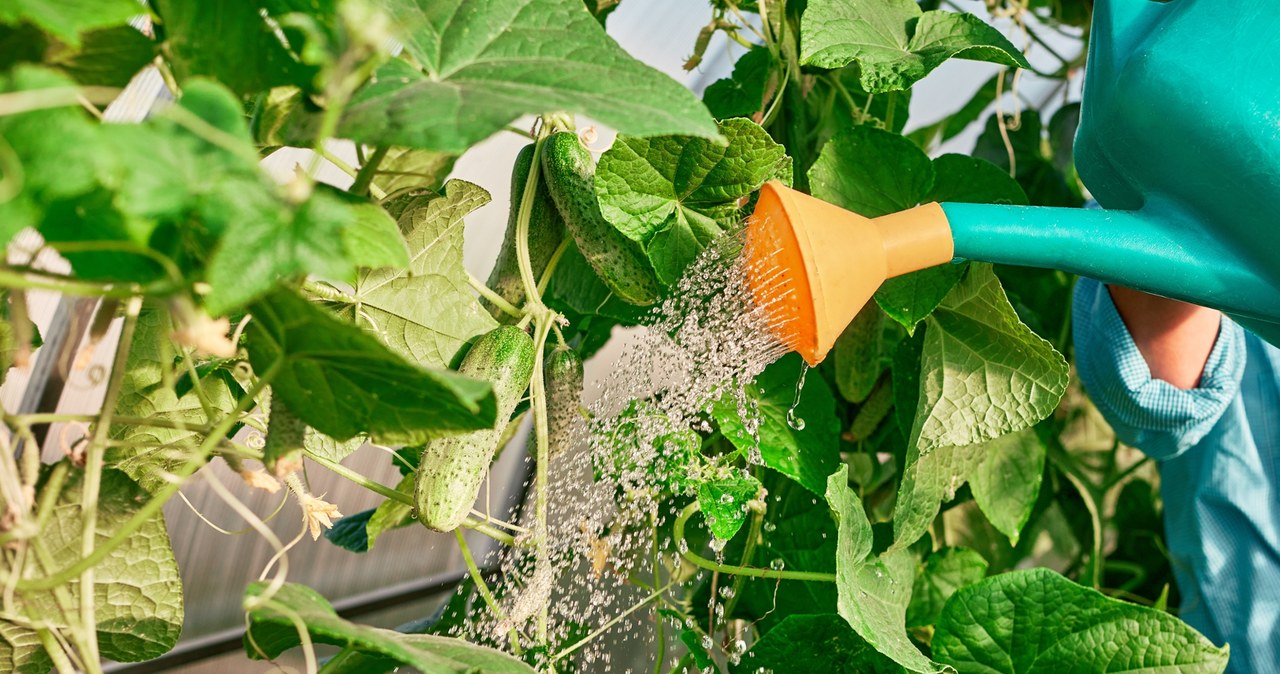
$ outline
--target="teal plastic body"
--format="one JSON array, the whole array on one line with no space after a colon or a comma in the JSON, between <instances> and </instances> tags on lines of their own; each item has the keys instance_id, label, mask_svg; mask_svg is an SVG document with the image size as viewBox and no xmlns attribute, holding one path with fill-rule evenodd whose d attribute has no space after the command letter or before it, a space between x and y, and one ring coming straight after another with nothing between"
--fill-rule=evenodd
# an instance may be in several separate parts
<instances>
[{"instance_id":1,"label":"teal plastic body","mask_svg":"<svg viewBox=\"0 0 1280 674\"><path fill-rule=\"evenodd\" d=\"M1222 310L1275 345L1280 343L1280 50L1273 41L1280 32L1280 3L1276 0L1235 0L1227 5L1213 0L1096 0L1080 122L1073 150L1080 178L1104 210L942 204L955 238L956 255L961 258L1059 269Z\"/></svg>"}]
</instances>

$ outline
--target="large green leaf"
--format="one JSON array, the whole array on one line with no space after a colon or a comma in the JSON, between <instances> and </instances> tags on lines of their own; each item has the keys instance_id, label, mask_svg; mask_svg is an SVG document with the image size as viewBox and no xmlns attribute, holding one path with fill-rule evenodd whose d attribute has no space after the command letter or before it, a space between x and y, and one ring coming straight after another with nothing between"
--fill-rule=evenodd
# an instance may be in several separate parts
<instances>
[{"instance_id":1,"label":"large green leaf","mask_svg":"<svg viewBox=\"0 0 1280 674\"><path fill-rule=\"evenodd\" d=\"M739 226L741 201L789 166L790 159L760 126L746 119L736 118L720 122L719 129L729 144L721 146L705 139L673 136L650 138L620 136L599 161L596 176L596 188L602 215L625 235L643 245L663 284L674 284L687 265L718 236Z\"/></svg>"},{"instance_id":2,"label":"large green leaf","mask_svg":"<svg viewBox=\"0 0 1280 674\"><path fill-rule=\"evenodd\" d=\"M418 442L434 435L492 427L497 410L490 384L445 371L419 368L399 357L368 333L285 289L279 289L252 304L248 331L250 360L258 374L266 373L278 360L283 366L272 385L273 395L280 396L311 428L342 441L363 432L382 442Z\"/></svg>"},{"instance_id":3,"label":"large green leaf","mask_svg":"<svg viewBox=\"0 0 1280 674\"><path fill-rule=\"evenodd\" d=\"M160 17L166 39L163 48L180 84L193 77L205 76L216 79L238 94L245 95L265 91L276 86L291 85L308 86L315 71L301 63L282 42L276 29L262 13L263 2L248 0L152 0L152 5Z\"/></svg>"},{"instance_id":4,"label":"large green leaf","mask_svg":"<svg viewBox=\"0 0 1280 674\"><path fill-rule=\"evenodd\" d=\"M767 671L776 674L810 674L843 672L865 674L899 674L905 671L902 667L878 652L849 627L847 622L838 615L790 615L752 645L741 661L730 665L730 674L756 674Z\"/></svg>"},{"instance_id":5,"label":"large green leaf","mask_svg":"<svg viewBox=\"0 0 1280 674\"><path fill-rule=\"evenodd\" d=\"M731 77L718 80L706 88L703 99L710 112L718 119L725 119L733 117L749 117L762 112L767 85L772 74L773 56L767 47L759 46L750 50L736 61Z\"/></svg>"},{"instance_id":6,"label":"large green leaf","mask_svg":"<svg viewBox=\"0 0 1280 674\"><path fill-rule=\"evenodd\" d=\"M906 616L906 627L921 627L936 624L947 600L959 589L984 579L989 563L977 552L967 548L944 548L929 554L916 577Z\"/></svg>"},{"instance_id":7,"label":"large green leaf","mask_svg":"<svg viewBox=\"0 0 1280 674\"><path fill-rule=\"evenodd\" d=\"M998 575L957 591L946 604L931 644L935 657L964 674L1047 674L1053 672L1165 672L1183 674L1220 673L1226 669L1228 654L1174 616L1163 611L1111 599L1094 590L1079 585L1047 569L1031 569Z\"/></svg>"},{"instance_id":8,"label":"large green leaf","mask_svg":"<svg viewBox=\"0 0 1280 674\"><path fill-rule=\"evenodd\" d=\"M1067 362L1053 347L1019 320L988 264L972 264L968 273L927 320L921 367L921 389L909 443L925 454L940 447L972 445L1030 427L1051 413L1065 392L1069 377Z\"/></svg>"},{"instance_id":9,"label":"large green leaf","mask_svg":"<svg viewBox=\"0 0 1280 674\"><path fill-rule=\"evenodd\" d=\"M81 84L123 88L129 83L135 74L154 59L157 53L157 45L152 39L128 24L91 31L83 35L83 43L79 48L53 49L47 60L49 65L56 66Z\"/></svg>"},{"instance_id":10,"label":"large green leaf","mask_svg":"<svg viewBox=\"0 0 1280 674\"><path fill-rule=\"evenodd\" d=\"M934 179L929 192L920 201L1026 205L1026 198L1017 182L997 166L981 159L957 154L945 154L932 161ZM945 264L886 280L876 294L876 299L883 309L910 331L940 304L949 291L963 278L967 265Z\"/></svg>"},{"instance_id":11,"label":"large green leaf","mask_svg":"<svg viewBox=\"0 0 1280 674\"><path fill-rule=\"evenodd\" d=\"M133 0L7 0L0 4L0 24L16 24L28 20L72 47L79 47L81 33L92 29L113 26L125 23L131 18L145 13L145 9Z\"/></svg>"},{"instance_id":12,"label":"large green leaf","mask_svg":"<svg viewBox=\"0 0 1280 674\"><path fill-rule=\"evenodd\" d=\"M985 457L985 445L980 444L965 446L944 446L925 454L915 447L908 447L896 503L893 512L894 546L902 549L912 544L925 534L939 512L941 503L952 500L958 490Z\"/></svg>"},{"instance_id":13,"label":"large green leaf","mask_svg":"<svg viewBox=\"0 0 1280 674\"><path fill-rule=\"evenodd\" d=\"M1007 434L986 443L987 453L985 458L969 476L969 481L975 500L990 522L1010 540L1010 544L1016 546L1023 528L1030 516L1040 491L1046 454L1045 446L1033 427L1019 432Z\"/></svg>"},{"instance_id":14,"label":"large green leaf","mask_svg":"<svg viewBox=\"0 0 1280 674\"><path fill-rule=\"evenodd\" d=\"M361 271L352 294L355 304L344 307L340 312L375 334L404 358L424 366L447 367L461 346L476 336L497 327L496 321L480 305L471 290L463 263L464 216L489 202L489 193L473 184L455 179L446 185L444 195L429 194L412 201L400 218L399 226L410 247L410 261L406 269L367 269Z\"/></svg>"},{"instance_id":15,"label":"large green leaf","mask_svg":"<svg viewBox=\"0 0 1280 674\"><path fill-rule=\"evenodd\" d=\"M183 624L183 602L181 582L162 514L158 513L144 523L94 567L95 620L102 657L121 662L133 662L154 659L174 647ZM43 576L70 565L81 558L83 472L71 469L39 540L53 567L41 570L36 555L28 553L26 575ZM105 544L150 496L120 471L106 469L102 475L97 513L95 542ZM73 622L79 618L64 615L52 591L18 594L17 612L56 624ZM79 584L70 583L64 586L71 597L71 606L78 606Z\"/></svg>"},{"instance_id":16,"label":"large green leaf","mask_svg":"<svg viewBox=\"0 0 1280 674\"><path fill-rule=\"evenodd\" d=\"M923 12L914 0L810 0L802 18L801 37L801 63L827 68L839 68L855 62L860 66L862 88L872 94L907 89L951 57L976 60L1017 67L1030 67L1022 53L997 30L972 14L937 10Z\"/></svg>"},{"instance_id":17,"label":"large green leaf","mask_svg":"<svg viewBox=\"0 0 1280 674\"><path fill-rule=\"evenodd\" d=\"M810 187L814 196L864 216L873 218L911 208L925 201L933 186L935 177L931 160L924 152L900 135L870 126L851 126L837 134L826 144L809 172Z\"/></svg>"},{"instance_id":18,"label":"large green leaf","mask_svg":"<svg viewBox=\"0 0 1280 674\"><path fill-rule=\"evenodd\" d=\"M0 200L0 243L7 243L21 228L39 226L44 218L47 205L57 201L69 201L92 191L98 182L97 167L103 161L98 124L92 123L84 111L72 106L69 98L68 106L0 116L0 135L20 171L21 181L17 195ZM65 75L33 66L19 65L11 72L0 75L0 93L27 91L70 90L76 83ZM9 181L14 180L13 167L6 160L5 173Z\"/></svg>"},{"instance_id":19,"label":"large green leaf","mask_svg":"<svg viewBox=\"0 0 1280 674\"><path fill-rule=\"evenodd\" d=\"M421 634L408 634L360 625L342 619L325 599L309 587L288 582L269 598L264 594L268 584L258 581L246 588L246 601L262 601L261 605L249 613L249 628L244 641L246 652L252 658L273 658L302 643L293 619L301 619L313 642L351 648L365 654L388 659L414 668L423 674L470 674L477 672L496 674L534 674L535 670L520 660L500 651L453 638Z\"/></svg>"},{"instance_id":20,"label":"large green leaf","mask_svg":"<svg viewBox=\"0 0 1280 674\"><path fill-rule=\"evenodd\" d=\"M199 389L192 385L180 396L166 379L174 367L175 349L171 341L174 326L168 310L146 304L138 318L123 377L115 415L126 416L203 427L218 421L208 417L201 401L202 395L217 414L228 414L236 403L225 378L209 375L200 378ZM201 432L141 424L118 424L111 427L111 438L121 443L108 449L106 459L108 464L126 473L149 492L168 484L164 476L189 460L181 450L193 450L206 438ZM183 367L181 376L190 384L189 375Z\"/></svg>"},{"instance_id":21,"label":"large green leaf","mask_svg":"<svg viewBox=\"0 0 1280 674\"><path fill-rule=\"evenodd\" d=\"M759 450L764 464L795 480L818 496L825 495L827 477L839 463L839 442L840 424L835 415L835 399L827 383L815 373L809 373L798 404L795 408L795 416L805 421L802 429L793 428L788 421L788 412L796 402L796 382L802 366L801 358L793 352L767 367L746 390L747 397L758 407L760 418L757 438L748 431L741 417L736 400L730 395L715 403L712 414L725 437L739 449L745 451Z\"/></svg>"},{"instance_id":22,"label":"large green leaf","mask_svg":"<svg viewBox=\"0 0 1280 674\"><path fill-rule=\"evenodd\" d=\"M716 139L715 123L698 100L677 82L633 59L606 35L601 25L588 13L580 0L410 0L384 4L415 67L400 59L383 67L346 109L340 127L340 134L366 143L400 145L460 153L522 115L563 110L585 114L624 133L636 135L682 134Z\"/></svg>"},{"instance_id":23,"label":"large green leaf","mask_svg":"<svg viewBox=\"0 0 1280 674\"><path fill-rule=\"evenodd\" d=\"M267 291L280 279L312 273L323 278L348 282L355 281L359 267L404 266L408 261L408 254L393 221L381 208L319 184L309 198L292 213L269 208L261 216L239 219L231 223L223 242L209 262L208 279L213 289L205 301L212 313L219 314L241 306Z\"/></svg>"},{"instance_id":24,"label":"large green leaf","mask_svg":"<svg viewBox=\"0 0 1280 674\"><path fill-rule=\"evenodd\" d=\"M827 481L826 498L838 522L838 541L836 565L838 612L862 638L879 652L912 672L933 674L939 668L913 645L906 633L906 612L911 596L915 562L907 550L891 550L878 557L872 554L873 539L871 526L859 497L848 485L848 466L842 465Z\"/></svg>"}]
</instances>

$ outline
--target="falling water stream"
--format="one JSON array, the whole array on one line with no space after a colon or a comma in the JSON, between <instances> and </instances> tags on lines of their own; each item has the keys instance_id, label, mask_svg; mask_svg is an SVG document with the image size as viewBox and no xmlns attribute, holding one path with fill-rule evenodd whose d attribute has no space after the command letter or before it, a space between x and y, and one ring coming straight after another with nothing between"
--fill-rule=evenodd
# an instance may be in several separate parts
<instances>
[{"instance_id":1,"label":"falling water stream","mask_svg":"<svg viewBox=\"0 0 1280 674\"><path fill-rule=\"evenodd\" d=\"M681 566L678 554L687 549L684 541L672 541L668 532L655 540L654 533L675 516L666 497L692 481L748 475L750 464L760 464L759 435L761 416L755 399L744 390L765 367L791 350L776 313L753 298L740 237L724 237L694 261L666 299L647 314L643 327L624 351L589 407L590 419L573 428L571 448L555 458L550 467L552 569L534 568L532 548L509 548L502 559L503 579L497 592L508 618L504 621L488 616L466 627L465 637L505 648L507 632L515 626L530 636L537 614L547 605L551 640L562 649L591 631L610 624L607 634L573 654L587 672L632 671L623 663L614 669L613 653L655 650L654 606L627 614L628 610L652 595L633 581L665 583ZM687 453L701 451L701 437L711 431L712 409L731 404L754 443L743 459L689 463ZM801 373L787 421L796 431L805 427L795 410L808 365ZM712 599L711 614L723 618L724 594ZM686 626L672 623L666 631L668 643ZM521 524L531 527L532 508L526 508Z\"/></svg>"}]
</instances>

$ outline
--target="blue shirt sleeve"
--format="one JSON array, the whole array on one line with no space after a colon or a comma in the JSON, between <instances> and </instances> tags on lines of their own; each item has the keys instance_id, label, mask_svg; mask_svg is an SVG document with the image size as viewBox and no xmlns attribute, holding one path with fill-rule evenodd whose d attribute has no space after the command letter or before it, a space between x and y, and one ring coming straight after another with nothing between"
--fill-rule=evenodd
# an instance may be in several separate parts
<instances>
[{"instance_id":1,"label":"blue shirt sleeve","mask_svg":"<svg viewBox=\"0 0 1280 674\"><path fill-rule=\"evenodd\" d=\"M1216 342L1208 359L1198 389L1180 389L1164 381L1153 379L1148 366L1119 315L1104 284L1081 277L1075 289L1072 318L1077 368L1080 379L1098 409L1113 427L1121 441L1138 448L1157 460L1171 459L1194 447L1213 427L1238 393L1245 364L1245 333L1241 327L1224 316Z\"/></svg>"}]
</instances>

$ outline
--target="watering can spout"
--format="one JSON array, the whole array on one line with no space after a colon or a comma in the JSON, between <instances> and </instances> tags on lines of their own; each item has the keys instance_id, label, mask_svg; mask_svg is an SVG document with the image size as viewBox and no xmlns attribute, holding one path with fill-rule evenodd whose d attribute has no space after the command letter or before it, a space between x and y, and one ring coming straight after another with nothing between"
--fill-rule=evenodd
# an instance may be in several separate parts
<instances>
[{"instance_id":1,"label":"watering can spout","mask_svg":"<svg viewBox=\"0 0 1280 674\"><path fill-rule=\"evenodd\" d=\"M1140 210L1127 211L934 202L877 218L863 217L771 181L762 192L748 235L748 278L758 305L782 308L776 322L786 326L783 340L813 365L822 360L847 325L886 279L959 259L1060 270L1225 311L1270 341L1280 342L1280 295L1267 270L1248 263L1247 257L1197 226L1195 218L1175 204L1152 198Z\"/></svg>"},{"instance_id":2,"label":"watering can spout","mask_svg":"<svg viewBox=\"0 0 1280 674\"><path fill-rule=\"evenodd\" d=\"M1061 270L1171 298L1220 309L1250 325L1269 339L1280 333L1280 294L1267 273L1248 264L1240 253L1195 225L1194 218L1173 204L1151 198L1140 210L1128 211L950 203L942 205L953 239L957 258Z\"/></svg>"}]
</instances>

